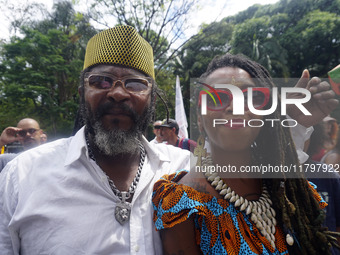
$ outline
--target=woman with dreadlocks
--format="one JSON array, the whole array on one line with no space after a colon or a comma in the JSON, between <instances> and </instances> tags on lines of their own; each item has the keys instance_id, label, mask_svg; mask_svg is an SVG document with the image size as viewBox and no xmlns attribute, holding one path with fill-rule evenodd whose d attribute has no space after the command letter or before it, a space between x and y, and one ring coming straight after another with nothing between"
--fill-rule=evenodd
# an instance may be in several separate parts
<instances>
[{"instance_id":1,"label":"woman with dreadlocks","mask_svg":"<svg viewBox=\"0 0 340 255\"><path fill-rule=\"evenodd\" d=\"M203 104L202 94L218 94L221 100L221 105L208 98L206 102L207 112L205 116L198 113L198 125L203 138L199 138L198 143L202 147L205 140L209 142L211 152L198 160L195 168L190 171L179 171L172 175L165 176L155 184L153 193L154 217L156 228L160 230L165 254L329 254L329 248L336 240L328 230L321 227L324 216L321 209L327 205L302 175L295 173L294 178L288 178L282 173L274 178L266 178L240 173L243 168L254 166L299 166L297 154L288 128L282 126L281 121L285 119L280 113L280 99L277 110L267 116L256 115L249 110L245 99L244 114L233 115L232 94L227 90L211 88L215 84L231 84L241 90L246 97L251 95L247 88L251 88L253 108L267 110L273 102L270 91L275 87L267 70L260 65L242 56L226 54L213 60L201 78L201 83L206 87L199 92L198 106ZM218 172L218 166L231 166L238 175L231 176L227 173ZM221 125L214 125L216 120L227 120ZM198 147L196 155L205 155ZM254 119L262 124L254 124ZM274 122L265 120L280 119ZM310 83L316 82L311 79Z\"/></svg>"}]
</instances>

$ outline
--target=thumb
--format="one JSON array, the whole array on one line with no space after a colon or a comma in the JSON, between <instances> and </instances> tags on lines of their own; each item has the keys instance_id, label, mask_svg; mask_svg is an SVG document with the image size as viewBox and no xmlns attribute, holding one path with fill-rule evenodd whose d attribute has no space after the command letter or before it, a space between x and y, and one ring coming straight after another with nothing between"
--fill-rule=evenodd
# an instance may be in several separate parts
<instances>
[{"instance_id":1,"label":"thumb","mask_svg":"<svg viewBox=\"0 0 340 255\"><path fill-rule=\"evenodd\" d=\"M307 86L309 81L310 75L308 70L306 68L302 73L301 77L295 86L297 88L307 88Z\"/></svg>"}]
</instances>

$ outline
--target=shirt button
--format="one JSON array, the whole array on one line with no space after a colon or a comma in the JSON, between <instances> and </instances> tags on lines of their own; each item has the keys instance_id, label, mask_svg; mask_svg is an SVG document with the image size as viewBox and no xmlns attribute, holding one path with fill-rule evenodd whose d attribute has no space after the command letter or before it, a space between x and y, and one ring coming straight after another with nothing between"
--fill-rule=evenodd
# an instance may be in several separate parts
<instances>
[{"instance_id":1,"label":"shirt button","mask_svg":"<svg viewBox=\"0 0 340 255\"><path fill-rule=\"evenodd\" d=\"M103 176L101 178L102 182L105 182L107 179L107 177Z\"/></svg>"},{"instance_id":2,"label":"shirt button","mask_svg":"<svg viewBox=\"0 0 340 255\"><path fill-rule=\"evenodd\" d=\"M137 244L135 247L135 252L138 252L139 250L139 246Z\"/></svg>"}]
</instances>

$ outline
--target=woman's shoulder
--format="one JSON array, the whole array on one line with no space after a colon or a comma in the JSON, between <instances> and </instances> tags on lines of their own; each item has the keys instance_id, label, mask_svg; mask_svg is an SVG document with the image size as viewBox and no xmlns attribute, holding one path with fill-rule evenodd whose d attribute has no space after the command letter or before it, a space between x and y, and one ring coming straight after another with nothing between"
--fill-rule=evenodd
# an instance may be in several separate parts
<instances>
[{"instance_id":1,"label":"woman's shoulder","mask_svg":"<svg viewBox=\"0 0 340 255\"><path fill-rule=\"evenodd\" d=\"M209 191L215 191L211 186L206 180L203 175L199 175L193 171L183 170L179 170L174 173L162 176L161 179L156 182L154 186L154 193L157 192L163 196L172 196L184 193L183 192L191 194L195 194L195 198L205 194L210 194Z\"/></svg>"},{"instance_id":2,"label":"woman's shoulder","mask_svg":"<svg viewBox=\"0 0 340 255\"><path fill-rule=\"evenodd\" d=\"M196 176L187 171L178 171L172 174L164 176L155 184L152 196L152 201L154 210L154 219L155 225L158 230L172 227L187 220L191 215L196 214L204 217L207 215L211 215L211 210L216 210L216 204L222 203L220 208L226 208L225 200L217 198L209 193L208 190L209 186L204 183L205 179L203 178L195 178Z\"/></svg>"},{"instance_id":3,"label":"woman's shoulder","mask_svg":"<svg viewBox=\"0 0 340 255\"><path fill-rule=\"evenodd\" d=\"M179 192L185 191L191 193L195 193L199 196L204 196L204 194L219 197L218 193L215 190L205 178L204 173L196 172L193 167L190 171L186 170L178 170L174 173L162 176L160 180L156 182L154 187L154 191L161 187L162 190L168 189Z\"/></svg>"},{"instance_id":4,"label":"woman's shoulder","mask_svg":"<svg viewBox=\"0 0 340 255\"><path fill-rule=\"evenodd\" d=\"M208 206L210 201L214 200L218 203L222 200L222 202L226 202L223 199L218 199L218 194L215 190L206 180L203 175L198 175L190 171L181 170L169 175L164 175L160 180L156 182L154 186L152 200L154 207L163 209L172 210L171 208L177 208L177 210L188 210L193 209L198 206L205 209L209 210Z\"/></svg>"},{"instance_id":5,"label":"woman's shoulder","mask_svg":"<svg viewBox=\"0 0 340 255\"><path fill-rule=\"evenodd\" d=\"M206 179L203 173L195 171L195 168L193 168L184 176L177 183L182 184L186 186L191 188L200 193L207 194L211 194L209 195L214 196L219 197L218 193L215 190Z\"/></svg>"}]
</instances>

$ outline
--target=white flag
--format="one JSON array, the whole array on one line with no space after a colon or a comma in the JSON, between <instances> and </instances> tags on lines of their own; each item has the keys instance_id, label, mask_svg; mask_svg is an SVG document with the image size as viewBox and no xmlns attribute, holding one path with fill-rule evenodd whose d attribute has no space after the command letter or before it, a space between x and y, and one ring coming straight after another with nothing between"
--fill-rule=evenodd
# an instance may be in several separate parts
<instances>
[{"instance_id":1,"label":"white flag","mask_svg":"<svg viewBox=\"0 0 340 255\"><path fill-rule=\"evenodd\" d=\"M187 129L188 125L184 107L182 95L181 91L179 75L176 78L176 91L175 110L175 119L179 126L179 136L183 138L188 138L188 134Z\"/></svg>"}]
</instances>

